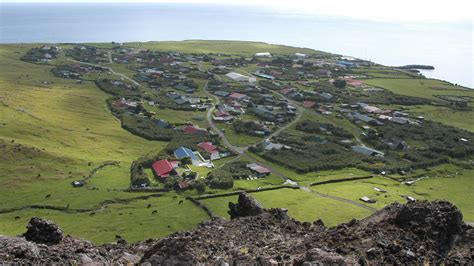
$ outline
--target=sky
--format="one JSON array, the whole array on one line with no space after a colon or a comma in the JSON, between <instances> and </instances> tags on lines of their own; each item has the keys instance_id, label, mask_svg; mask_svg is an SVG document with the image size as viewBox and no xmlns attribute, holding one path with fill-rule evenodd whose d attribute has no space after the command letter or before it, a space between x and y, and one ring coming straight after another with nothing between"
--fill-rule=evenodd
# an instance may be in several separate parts
<instances>
[{"instance_id":1,"label":"sky","mask_svg":"<svg viewBox=\"0 0 474 266\"><path fill-rule=\"evenodd\" d=\"M206 4L233 5L255 6L257 8L265 8L285 14L306 15L306 16L317 15L381 21L424 22L471 22L472 26L474 5L472 0L388 0L288 0L177 0L140 0L136 1L128 0L101 0L97 1L91 0L0 0L0 3L5 2L59 2L63 3L80 2L106 2L110 3L117 2L123 3L124 2L136 3L140 2L157 3Z\"/></svg>"}]
</instances>

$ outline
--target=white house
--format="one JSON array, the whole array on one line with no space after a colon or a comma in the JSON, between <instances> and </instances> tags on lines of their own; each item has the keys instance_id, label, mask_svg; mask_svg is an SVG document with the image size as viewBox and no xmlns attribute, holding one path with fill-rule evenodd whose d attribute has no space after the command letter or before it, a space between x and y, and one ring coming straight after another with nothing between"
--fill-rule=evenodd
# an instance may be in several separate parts
<instances>
[{"instance_id":1,"label":"white house","mask_svg":"<svg viewBox=\"0 0 474 266\"><path fill-rule=\"evenodd\" d=\"M230 72L226 74L227 77L235 81L237 81L248 82L250 79L250 77L245 76L239 73L234 72Z\"/></svg>"},{"instance_id":2,"label":"white house","mask_svg":"<svg viewBox=\"0 0 474 266\"><path fill-rule=\"evenodd\" d=\"M295 53L295 56L299 58L306 58L307 55L303 53Z\"/></svg>"},{"instance_id":3,"label":"white house","mask_svg":"<svg viewBox=\"0 0 474 266\"><path fill-rule=\"evenodd\" d=\"M271 53L267 52L259 52L261 53L256 53L255 55L256 57L260 57L271 58L272 57Z\"/></svg>"}]
</instances>

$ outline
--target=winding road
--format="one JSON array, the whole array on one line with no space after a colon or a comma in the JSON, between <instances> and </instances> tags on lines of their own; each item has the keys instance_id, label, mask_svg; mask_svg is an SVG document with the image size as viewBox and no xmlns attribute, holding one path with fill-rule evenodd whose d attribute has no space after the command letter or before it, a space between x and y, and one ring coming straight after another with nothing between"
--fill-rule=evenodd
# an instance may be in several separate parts
<instances>
[{"instance_id":1,"label":"winding road","mask_svg":"<svg viewBox=\"0 0 474 266\"><path fill-rule=\"evenodd\" d=\"M352 200L322 193L314 190L308 187L302 186L295 182L291 178L275 169L269 165L262 162L247 153L246 152L250 146L240 147L231 144L223 132L217 127L212 118L212 114L215 110L216 105L220 104L220 100L217 96L210 93L207 89L208 83L206 83L204 87L204 92L211 97L215 99L215 104L208 110L206 118L211 129L218 134L218 135L222 140L224 146L239 154L239 155L236 159L243 157L252 162L260 164L271 171L275 175L285 180L288 180L297 185L303 191L314 194L321 197L326 198L353 205L373 212L377 211L377 209ZM297 108L297 115L294 119L268 136L270 138L277 136L282 132L292 126L300 120L304 111L300 104L286 97L279 92L271 91L273 93L278 95ZM228 163L236 160L235 159L228 162Z\"/></svg>"},{"instance_id":2,"label":"winding road","mask_svg":"<svg viewBox=\"0 0 474 266\"><path fill-rule=\"evenodd\" d=\"M241 147L233 145L227 138L223 132L217 127L212 118L212 115L215 110L216 105L220 104L220 99L216 96L208 92L207 88L209 83L204 84L204 92L211 97L215 99L215 103L213 105L208 111L206 116L208 124L213 131L217 133L220 138L222 139L223 145L238 154L237 158L244 157L250 161L257 163L267 168L275 175L285 180L288 180L297 185L301 190L317 195L321 197L335 200L369 210L374 213L377 209L352 200L347 199L318 192L307 187L298 184L289 177L270 166L258 160L247 153L246 152L250 146ZM287 97L276 91L269 91L278 95L297 108L297 115L293 120L277 130L267 137L270 138L277 136L282 132L292 126L300 120L303 114L304 110L299 103L287 98ZM68 58L67 60L77 63L96 67L100 67L109 71L113 74L121 77L131 82L139 87L143 86L133 79L121 73L116 72L112 68L101 65L74 60ZM232 160L226 163L228 163L235 160Z\"/></svg>"}]
</instances>

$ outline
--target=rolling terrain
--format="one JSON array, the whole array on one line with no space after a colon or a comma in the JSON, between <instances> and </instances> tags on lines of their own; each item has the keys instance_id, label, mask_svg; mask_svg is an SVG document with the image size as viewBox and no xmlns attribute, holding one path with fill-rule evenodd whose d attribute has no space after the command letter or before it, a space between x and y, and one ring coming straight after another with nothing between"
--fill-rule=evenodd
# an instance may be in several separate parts
<instances>
[{"instance_id":1,"label":"rolling terrain","mask_svg":"<svg viewBox=\"0 0 474 266\"><path fill-rule=\"evenodd\" d=\"M59 57L47 64L38 64L22 61L21 57L30 49L42 44L0 45L0 235L16 235L24 232L24 226L33 215L56 221L66 233L101 244L114 241L118 234L131 243L150 238L162 237L174 232L194 229L201 222L209 219L208 213L186 198L195 197L215 215L228 219L227 203L236 200L236 194L217 198L199 199L202 195L193 190L181 191L152 191L130 192L130 166L137 158L162 151L169 145L168 141L147 140L121 128L121 121L111 113L106 100L111 96L97 88L93 75L85 76L82 82L56 77L50 70L71 60L62 50ZM266 159L252 152L245 152L235 160L246 162L259 162L272 169L272 174L261 180L235 180L232 190L208 188L206 194L222 194L244 190L253 190L252 196L258 199L265 208L286 208L290 216L300 221L311 221L322 219L326 225L333 226L354 218L361 219L393 202L406 202L405 195L411 195L420 200L450 200L463 212L465 222L474 222L474 191L472 155L463 161L453 160L435 166L416 170L405 176L395 174L387 176L377 175L369 179L310 186L315 182L370 175L374 173L349 166L338 170L324 170L302 173ZM125 46L164 52L231 54L235 57L249 56L262 51L283 55L301 52L327 55L326 53L300 48L249 42L214 41L129 43ZM366 83L404 96L419 97L431 101L439 101L438 95L474 97L474 92L436 80L420 79L404 72L364 70ZM473 110L461 111L442 106L423 104L407 106L406 110L442 124L474 132ZM181 124L190 121L204 128L209 127L205 113L174 110L145 106L170 123ZM302 109L301 117L282 132L300 135L296 125L301 120L334 124L357 136L360 129L347 121ZM113 70L107 77L126 78L142 86L145 93L153 93L144 83L135 81L133 70L110 60L100 64ZM235 133L231 125L218 126L223 129L230 144L242 147L256 143L263 138ZM259 190L284 185L288 178L297 182L301 189L288 188L266 191ZM71 182L87 177L87 185L79 188L72 187ZM358 201L361 196L368 196L378 200L374 205ZM222 168L235 158L217 160L216 169ZM205 95L205 81L200 80L196 94ZM88 44L105 49L113 48L113 44ZM419 180L411 186L400 184L407 179ZM210 170L201 168L196 170L204 177ZM388 193L377 193L373 187L384 188ZM74 46L61 44L63 50ZM244 119L255 119L250 115ZM250 66L245 71L253 71Z\"/></svg>"}]
</instances>

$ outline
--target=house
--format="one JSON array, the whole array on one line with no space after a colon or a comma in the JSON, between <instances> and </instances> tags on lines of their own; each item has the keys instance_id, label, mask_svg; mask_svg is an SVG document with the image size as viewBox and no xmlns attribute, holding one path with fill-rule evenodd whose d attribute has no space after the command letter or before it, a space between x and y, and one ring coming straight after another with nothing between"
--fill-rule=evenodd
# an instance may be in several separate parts
<instances>
[{"instance_id":1,"label":"house","mask_svg":"<svg viewBox=\"0 0 474 266\"><path fill-rule=\"evenodd\" d=\"M296 91L296 89L291 87L287 88L285 88L280 91L283 95L287 95L292 92L295 91Z\"/></svg>"},{"instance_id":2,"label":"house","mask_svg":"<svg viewBox=\"0 0 474 266\"><path fill-rule=\"evenodd\" d=\"M83 180L78 180L74 181L71 183L73 187L81 187L85 185L85 181Z\"/></svg>"},{"instance_id":3,"label":"house","mask_svg":"<svg viewBox=\"0 0 474 266\"><path fill-rule=\"evenodd\" d=\"M229 95L229 98L233 98L232 99L240 101L245 99L249 97L248 96L244 94L240 93L233 93Z\"/></svg>"},{"instance_id":4,"label":"house","mask_svg":"<svg viewBox=\"0 0 474 266\"><path fill-rule=\"evenodd\" d=\"M167 178L169 176L175 173L173 165L167 160L161 160L157 161L152 164L152 168L156 176L162 179L163 180Z\"/></svg>"},{"instance_id":5,"label":"house","mask_svg":"<svg viewBox=\"0 0 474 266\"><path fill-rule=\"evenodd\" d=\"M272 120L275 119L275 116L272 111L269 110L264 107L266 106L259 105L258 106L252 109L254 113L258 116L262 117L263 118Z\"/></svg>"},{"instance_id":6,"label":"house","mask_svg":"<svg viewBox=\"0 0 474 266\"><path fill-rule=\"evenodd\" d=\"M162 119L159 119L155 121L155 123L158 127L163 128L170 128L171 126L168 122Z\"/></svg>"},{"instance_id":7,"label":"house","mask_svg":"<svg viewBox=\"0 0 474 266\"><path fill-rule=\"evenodd\" d=\"M214 91L214 95L222 97L226 97L231 93L224 91Z\"/></svg>"},{"instance_id":8,"label":"house","mask_svg":"<svg viewBox=\"0 0 474 266\"><path fill-rule=\"evenodd\" d=\"M361 121L368 123L370 123L376 119L374 119L368 116L360 114L356 113L358 114L353 115L354 118Z\"/></svg>"},{"instance_id":9,"label":"house","mask_svg":"<svg viewBox=\"0 0 474 266\"><path fill-rule=\"evenodd\" d=\"M331 100L334 96L331 94L326 92L322 92L321 94L320 92L320 96L325 99L327 100Z\"/></svg>"},{"instance_id":10,"label":"house","mask_svg":"<svg viewBox=\"0 0 474 266\"><path fill-rule=\"evenodd\" d=\"M182 180L178 185L179 189L183 190L189 187L189 182L186 180Z\"/></svg>"},{"instance_id":11,"label":"house","mask_svg":"<svg viewBox=\"0 0 474 266\"><path fill-rule=\"evenodd\" d=\"M303 101L303 107L308 108L312 108L317 104L313 101Z\"/></svg>"},{"instance_id":12,"label":"house","mask_svg":"<svg viewBox=\"0 0 474 266\"><path fill-rule=\"evenodd\" d=\"M368 105L364 107L363 106L363 110L366 112L371 113L382 113L382 110L379 108L375 106L372 106Z\"/></svg>"},{"instance_id":13,"label":"house","mask_svg":"<svg viewBox=\"0 0 474 266\"><path fill-rule=\"evenodd\" d=\"M184 147L180 147L174 151L174 155L177 159L190 158L191 160L193 165L199 165L200 161L198 158L191 149Z\"/></svg>"},{"instance_id":14,"label":"house","mask_svg":"<svg viewBox=\"0 0 474 266\"><path fill-rule=\"evenodd\" d=\"M246 167L255 173L260 177L262 177L270 174L271 172L270 170L266 168L255 163L250 163L252 164L247 164Z\"/></svg>"},{"instance_id":15,"label":"house","mask_svg":"<svg viewBox=\"0 0 474 266\"><path fill-rule=\"evenodd\" d=\"M259 72L255 72L253 75L258 77L270 80L274 80L275 78L274 76Z\"/></svg>"},{"instance_id":16,"label":"house","mask_svg":"<svg viewBox=\"0 0 474 266\"><path fill-rule=\"evenodd\" d=\"M373 156L382 157L385 155L384 153L368 147L360 145L356 145L351 147L354 152L355 152L369 156Z\"/></svg>"},{"instance_id":17,"label":"house","mask_svg":"<svg viewBox=\"0 0 474 266\"><path fill-rule=\"evenodd\" d=\"M175 89L182 91L186 93L191 93L195 92L196 89L188 86L184 84L181 83L177 85L176 84Z\"/></svg>"},{"instance_id":18,"label":"house","mask_svg":"<svg viewBox=\"0 0 474 266\"><path fill-rule=\"evenodd\" d=\"M383 142L385 144L391 148L392 149L397 149L405 151L408 149L408 144L404 141L399 139L393 138L391 139L384 139Z\"/></svg>"},{"instance_id":19,"label":"house","mask_svg":"<svg viewBox=\"0 0 474 266\"><path fill-rule=\"evenodd\" d=\"M212 142L202 142L198 144L198 148L199 147L209 153L213 153L212 152L217 150L218 149L217 146L213 145Z\"/></svg>"},{"instance_id":20,"label":"house","mask_svg":"<svg viewBox=\"0 0 474 266\"><path fill-rule=\"evenodd\" d=\"M407 124L409 121L409 119L405 117L394 117L390 120L393 122L401 125Z\"/></svg>"},{"instance_id":21,"label":"house","mask_svg":"<svg viewBox=\"0 0 474 266\"><path fill-rule=\"evenodd\" d=\"M256 57L270 58L272 57L271 53L267 52L258 52L260 53L256 53L255 56Z\"/></svg>"},{"instance_id":22,"label":"house","mask_svg":"<svg viewBox=\"0 0 474 266\"><path fill-rule=\"evenodd\" d=\"M354 87L360 87L364 85L364 83L360 80L358 80L350 78L346 78L345 80L346 80L347 85Z\"/></svg>"},{"instance_id":23,"label":"house","mask_svg":"<svg viewBox=\"0 0 474 266\"><path fill-rule=\"evenodd\" d=\"M239 73L234 72L230 72L226 74L227 77L235 81L244 82L248 82L250 78L250 77L245 76Z\"/></svg>"},{"instance_id":24,"label":"house","mask_svg":"<svg viewBox=\"0 0 474 266\"><path fill-rule=\"evenodd\" d=\"M187 126L182 129L184 133L189 134L194 134L201 131L203 130L199 128L194 126Z\"/></svg>"},{"instance_id":25,"label":"house","mask_svg":"<svg viewBox=\"0 0 474 266\"><path fill-rule=\"evenodd\" d=\"M373 199L368 198L370 197L364 196L359 199L360 200L366 203L374 203L377 202Z\"/></svg>"},{"instance_id":26,"label":"house","mask_svg":"<svg viewBox=\"0 0 474 266\"><path fill-rule=\"evenodd\" d=\"M210 154L210 158L211 160L215 160L220 158L220 154L218 148L210 142L202 142L198 144L198 147Z\"/></svg>"},{"instance_id":27,"label":"house","mask_svg":"<svg viewBox=\"0 0 474 266\"><path fill-rule=\"evenodd\" d=\"M297 53L299 52L295 53L295 56L298 58L306 58L307 56L307 55L303 53Z\"/></svg>"},{"instance_id":28,"label":"house","mask_svg":"<svg viewBox=\"0 0 474 266\"><path fill-rule=\"evenodd\" d=\"M262 142L263 149L267 151L274 150L279 150L283 148L284 146L284 145L277 143L272 143L269 139L265 139L263 143Z\"/></svg>"},{"instance_id":29,"label":"house","mask_svg":"<svg viewBox=\"0 0 474 266\"><path fill-rule=\"evenodd\" d=\"M173 101L178 105L183 105L189 102L187 101L189 100L187 100L183 98L178 98Z\"/></svg>"}]
</instances>

